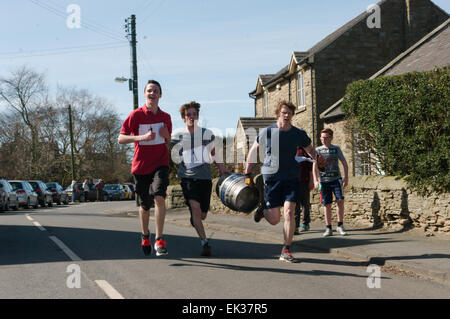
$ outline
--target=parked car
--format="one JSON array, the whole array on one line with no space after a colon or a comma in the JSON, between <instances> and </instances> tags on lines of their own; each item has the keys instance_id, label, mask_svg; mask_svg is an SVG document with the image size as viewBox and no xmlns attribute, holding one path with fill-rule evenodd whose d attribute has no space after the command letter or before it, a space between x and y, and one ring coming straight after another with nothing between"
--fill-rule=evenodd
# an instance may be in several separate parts
<instances>
[{"instance_id":1,"label":"parked car","mask_svg":"<svg viewBox=\"0 0 450 319\"><path fill-rule=\"evenodd\" d=\"M6 201L4 205L2 206L4 211L6 211L12 208L16 211L19 207L19 204L18 197L16 193L13 189L11 185L7 180L1 179L0 184L2 184L2 189L4 193L5 191L6 197Z\"/></svg>"},{"instance_id":2,"label":"parked car","mask_svg":"<svg viewBox=\"0 0 450 319\"><path fill-rule=\"evenodd\" d=\"M9 182L18 196L19 204L21 206L25 208L30 208L31 206L36 209L39 205L37 193L33 190L32 186L26 181L14 180L10 180Z\"/></svg>"},{"instance_id":3,"label":"parked car","mask_svg":"<svg viewBox=\"0 0 450 319\"><path fill-rule=\"evenodd\" d=\"M47 204L48 208L53 206L53 199L52 194L48 189L45 183L39 180L35 180L33 181L28 181L33 188L33 190L37 193L38 197L38 200L41 207L45 207Z\"/></svg>"},{"instance_id":4,"label":"parked car","mask_svg":"<svg viewBox=\"0 0 450 319\"><path fill-rule=\"evenodd\" d=\"M77 183L76 186L75 201L85 202L88 201L96 201L97 199L97 191L94 186L94 184L88 184L89 186L88 196L86 200L85 196L82 183ZM65 190L67 192L68 196L68 200L72 200L72 188L70 184ZM108 200L107 199L104 192L103 196L104 200Z\"/></svg>"},{"instance_id":5,"label":"parked car","mask_svg":"<svg viewBox=\"0 0 450 319\"><path fill-rule=\"evenodd\" d=\"M130 200L132 199L132 192L129 186L127 185L122 185L125 193L125 198L123 199Z\"/></svg>"},{"instance_id":6,"label":"parked car","mask_svg":"<svg viewBox=\"0 0 450 319\"><path fill-rule=\"evenodd\" d=\"M120 184L106 184L103 190L108 196L108 199L111 200L121 200L125 199L125 192L122 185Z\"/></svg>"},{"instance_id":7,"label":"parked car","mask_svg":"<svg viewBox=\"0 0 450 319\"><path fill-rule=\"evenodd\" d=\"M134 200L136 195L135 192L135 185L131 183L126 183L124 184L130 187L128 188L130 188L132 192L132 196L131 199Z\"/></svg>"},{"instance_id":8,"label":"parked car","mask_svg":"<svg viewBox=\"0 0 450 319\"><path fill-rule=\"evenodd\" d=\"M3 184L0 184L0 212L3 212L5 210L7 201L7 194L3 187Z\"/></svg>"},{"instance_id":9,"label":"parked car","mask_svg":"<svg viewBox=\"0 0 450 319\"><path fill-rule=\"evenodd\" d=\"M55 182L50 182L46 183L46 185L51 192L52 194L53 202L59 205L63 202L66 206L67 205L69 201L69 197L67 193L59 183Z\"/></svg>"}]
</instances>

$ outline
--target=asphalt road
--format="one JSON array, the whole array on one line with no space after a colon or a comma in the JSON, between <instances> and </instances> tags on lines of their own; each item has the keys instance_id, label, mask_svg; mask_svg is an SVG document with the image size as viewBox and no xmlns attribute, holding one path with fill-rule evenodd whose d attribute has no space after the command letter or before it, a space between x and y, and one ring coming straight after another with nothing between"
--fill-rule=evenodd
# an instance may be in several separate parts
<instances>
[{"instance_id":1,"label":"asphalt road","mask_svg":"<svg viewBox=\"0 0 450 319\"><path fill-rule=\"evenodd\" d=\"M172 222L180 211L169 211L165 228L165 239L168 243L169 256L160 257L145 257L141 251L138 221L135 213L137 209L133 202L107 202L102 203L85 203L76 205L11 212L0 214L0 298L38 299L101 299L106 298L145 299L266 299L341 298L373 299L386 298L441 298L448 295L448 286L419 278L413 278L391 273L380 273L380 278L375 278L376 271L368 272L367 266L361 262L350 261L331 254L315 251L303 251L294 254L302 259L300 263L290 264L278 260L281 248L280 243L253 237L249 234L231 233L220 230L208 230L214 255L208 258L200 257L200 242L193 228ZM150 229L154 231L153 218Z\"/></svg>"}]
</instances>

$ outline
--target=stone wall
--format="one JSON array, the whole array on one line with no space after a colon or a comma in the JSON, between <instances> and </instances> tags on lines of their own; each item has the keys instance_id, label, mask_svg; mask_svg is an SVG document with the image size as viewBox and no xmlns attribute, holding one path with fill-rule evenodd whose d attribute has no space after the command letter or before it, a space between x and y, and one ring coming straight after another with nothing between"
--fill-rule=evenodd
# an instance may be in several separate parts
<instances>
[{"instance_id":1,"label":"stone wall","mask_svg":"<svg viewBox=\"0 0 450 319\"><path fill-rule=\"evenodd\" d=\"M166 202L166 208L169 209L181 208L185 207L187 208L184 197L182 191L181 185L172 185L167 187L167 194L165 202Z\"/></svg>"},{"instance_id":2,"label":"stone wall","mask_svg":"<svg viewBox=\"0 0 450 319\"><path fill-rule=\"evenodd\" d=\"M406 184L403 180L387 176L362 176L351 178L349 184L345 190L345 204L344 223L353 225L376 228L382 227L394 230L400 230L413 228L422 230L426 235L441 234L450 235L450 193L438 194L434 193L424 197L415 192L408 190ZM181 208L186 207L180 184L168 187L166 202L167 208ZM215 190L218 179L214 179L213 184L210 209L211 213L243 214L232 210L223 205ZM319 202L319 192L314 189L311 193L311 221L324 221L324 208ZM332 207L333 225L337 223L335 202ZM255 184L262 188L261 174L254 178Z\"/></svg>"},{"instance_id":3,"label":"stone wall","mask_svg":"<svg viewBox=\"0 0 450 319\"><path fill-rule=\"evenodd\" d=\"M403 180L387 176L360 176L351 178L350 182L345 191L345 207L344 222L354 224L371 227L384 227L396 230L415 228L420 229L428 234L443 233L450 235L450 193L439 194L435 193L425 197L408 189ZM311 220L324 220L324 213L323 206L319 204L319 195L317 191L312 191L312 197ZM336 222L336 204L333 204L333 221Z\"/></svg>"}]
</instances>

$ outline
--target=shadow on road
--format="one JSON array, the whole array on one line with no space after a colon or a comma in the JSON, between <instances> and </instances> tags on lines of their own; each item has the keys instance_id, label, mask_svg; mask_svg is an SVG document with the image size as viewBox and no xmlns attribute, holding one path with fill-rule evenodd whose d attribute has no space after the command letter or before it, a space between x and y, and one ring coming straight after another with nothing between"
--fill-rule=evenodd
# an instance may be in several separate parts
<instances>
[{"instance_id":1,"label":"shadow on road","mask_svg":"<svg viewBox=\"0 0 450 319\"><path fill-rule=\"evenodd\" d=\"M130 232L95 229L87 229L63 227L46 227L46 232L40 231L37 227L31 226L0 225L0 265L12 265L55 262L66 262L71 260L49 238L49 236L56 236L84 261L107 260L148 260L155 263L160 259L177 261L168 266L177 267L202 267L243 271L273 272L291 274L307 274L317 276L342 276L367 277L355 274L333 271L311 270L304 270L300 268L302 264L323 264L356 267L365 267L369 262L365 261L359 262L342 260L311 258L302 258L302 252L307 252L308 248L295 248L293 252L295 256L300 258L300 263L293 265L280 262L276 264L282 245L276 244L247 241L212 239L213 257L209 258L200 258L200 240L196 237L169 235L165 235L164 239L168 242L169 255L164 257L144 256L140 247L140 234L136 232ZM378 263L382 264L389 259L396 260L409 259L450 258L450 255L442 254L431 254L427 255L407 256L397 256L389 257ZM267 260L267 267L236 265L239 260ZM361 245L373 243L373 240L358 240L358 244L347 239L343 242L336 241L332 246L338 245Z\"/></svg>"}]
</instances>

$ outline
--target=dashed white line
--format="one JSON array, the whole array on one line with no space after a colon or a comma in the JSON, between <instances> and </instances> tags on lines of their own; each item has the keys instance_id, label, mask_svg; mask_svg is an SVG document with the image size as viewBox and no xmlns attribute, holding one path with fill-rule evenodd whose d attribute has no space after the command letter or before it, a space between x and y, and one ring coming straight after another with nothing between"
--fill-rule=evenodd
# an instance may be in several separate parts
<instances>
[{"instance_id":1,"label":"dashed white line","mask_svg":"<svg viewBox=\"0 0 450 319\"><path fill-rule=\"evenodd\" d=\"M49 236L50 239L60 248L61 248L64 253L73 261L81 261L83 260L79 257L72 251L60 240L57 237L53 236Z\"/></svg>"},{"instance_id":2,"label":"dashed white line","mask_svg":"<svg viewBox=\"0 0 450 319\"><path fill-rule=\"evenodd\" d=\"M95 282L106 294L110 299L125 299L119 292L106 281L104 280L95 280Z\"/></svg>"},{"instance_id":3,"label":"dashed white line","mask_svg":"<svg viewBox=\"0 0 450 319\"><path fill-rule=\"evenodd\" d=\"M95 282L104 292L110 299L125 299L120 293L105 280L95 280ZM54 236L48 236L72 261L82 261L82 259L78 256L59 239ZM27 214L26 218L42 231L46 231L46 229L38 222L34 220L31 216ZM85 275L87 279L89 278Z\"/></svg>"},{"instance_id":4,"label":"dashed white line","mask_svg":"<svg viewBox=\"0 0 450 319\"><path fill-rule=\"evenodd\" d=\"M42 226L39 222L35 221L33 221L33 224L37 227L42 231L46 231L47 230L43 227Z\"/></svg>"}]
</instances>

